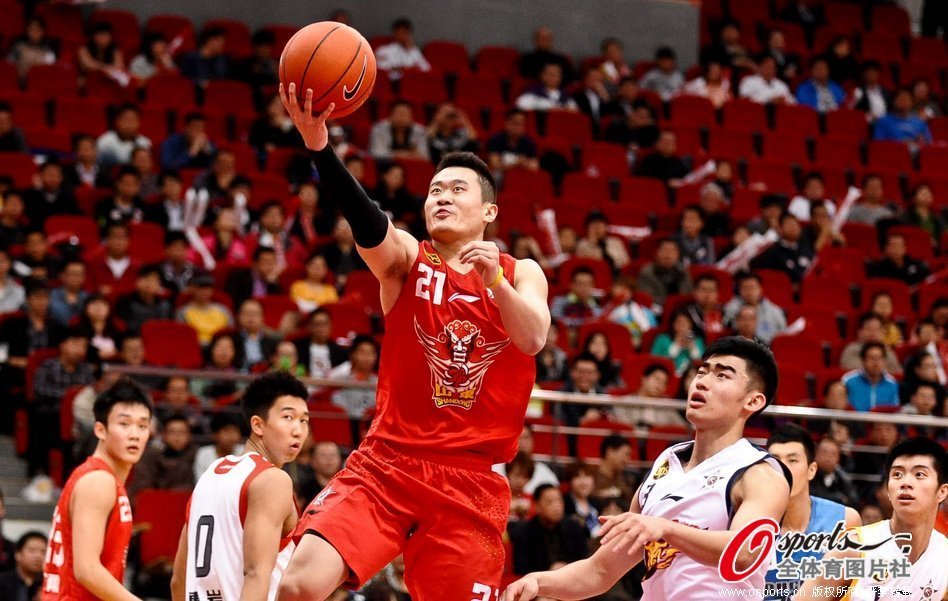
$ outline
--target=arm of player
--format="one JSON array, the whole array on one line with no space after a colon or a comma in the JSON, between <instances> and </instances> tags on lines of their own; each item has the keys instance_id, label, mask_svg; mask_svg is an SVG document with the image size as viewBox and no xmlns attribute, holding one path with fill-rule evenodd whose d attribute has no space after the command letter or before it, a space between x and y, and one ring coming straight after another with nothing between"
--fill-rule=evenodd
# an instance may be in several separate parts
<instances>
[{"instance_id":1,"label":"arm of player","mask_svg":"<svg viewBox=\"0 0 948 601\"><path fill-rule=\"evenodd\" d=\"M828 599L837 600L843 597L845 591L851 584L852 580L840 578L828 578L823 575L816 578L805 581L794 596L792 601L798 601L814 599ZM859 552L853 550L841 551L833 550L825 554L822 559L836 559L859 558Z\"/></svg>"},{"instance_id":2,"label":"arm of player","mask_svg":"<svg viewBox=\"0 0 948 601\"><path fill-rule=\"evenodd\" d=\"M280 93L282 101L303 139L319 172L321 184L328 197L333 199L350 225L360 254L370 269L384 284L394 279L400 285L415 259L418 245L417 240L409 234L394 228L387 216L366 194L339 159L328 142L328 130L325 123L334 108L333 103L321 114L313 116L312 111L312 89L307 89L303 108L297 102L296 83L291 83L287 92L280 84Z\"/></svg>"},{"instance_id":3,"label":"arm of player","mask_svg":"<svg viewBox=\"0 0 948 601\"><path fill-rule=\"evenodd\" d=\"M551 319L547 301L548 286L546 278L538 264L531 260L517 260L514 284L509 283L500 272L499 250L495 243L486 241L475 241L463 246L458 257L461 263L471 263L481 276L485 286L490 287L500 311L504 328L517 348L526 354L536 355L544 346Z\"/></svg>"},{"instance_id":4,"label":"arm of player","mask_svg":"<svg viewBox=\"0 0 948 601\"><path fill-rule=\"evenodd\" d=\"M73 558L73 570L76 580L95 597L107 601L138 601L139 598L130 593L102 564L100 558L103 548L107 523L116 502L116 492L114 476L105 471L92 471L77 482L73 491L69 510L72 522Z\"/></svg>"},{"instance_id":5,"label":"arm of player","mask_svg":"<svg viewBox=\"0 0 948 601\"><path fill-rule=\"evenodd\" d=\"M267 601L271 576L275 566L284 524L289 516L294 512L292 481L287 473L279 469L266 469L254 479L249 488L246 518L244 524L243 550L244 582L239 601Z\"/></svg>"},{"instance_id":6,"label":"arm of player","mask_svg":"<svg viewBox=\"0 0 948 601\"><path fill-rule=\"evenodd\" d=\"M188 542L187 537L188 527L186 523L182 530L179 540L178 548L174 559L172 575L170 584L172 601L185 601L186 597L186 577L188 549Z\"/></svg>"},{"instance_id":7,"label":"arm of player","mask_svg":"<svg viewBox=\"0 0 948 601\"><path fill-rule=\"evenodd\" d=\"M859 513L853 508L847 506L845 509L845 525L846 529L859 527L863 525L862 519Z\"/></svg>"}]
</instances>

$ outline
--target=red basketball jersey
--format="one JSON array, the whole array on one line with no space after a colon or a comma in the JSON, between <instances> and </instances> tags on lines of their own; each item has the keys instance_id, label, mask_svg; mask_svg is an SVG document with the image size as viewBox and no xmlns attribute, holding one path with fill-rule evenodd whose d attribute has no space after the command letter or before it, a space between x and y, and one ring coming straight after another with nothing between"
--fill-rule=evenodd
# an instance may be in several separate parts
<instances>
[{"instance_id":1,"label":"red basketball jersey","mask_svg":"<svg viewBox=\"0 0 948 601\"><path fill-rule=\"evenodd\" d=\"M382 347L377 398L377 414L367 435L401 445L451 454L474 453L495 463L508 461L515 454L527 404L535 379L535 359L516 348L505 331L498 306L476 270L463 274L449 268L430 243L419 242L419 251L396 302L385 319L386 332ZM500 262L509 283L514 283L516 259L501 253Z\"/></svg>"},{"instance_id":2,"label":"red basketball jersey","mask_svg":"<svg viewBox=\"0 0 948 601\"><path fill-rule=\"evenodd\" d=\"M72 492L76 482L83 476L94 471L103 470L115 475L107 463L96 457L90 457L72 473L55 508L44 568L43 601L93 601L97 599L75 579L73 568L73 547L72 532L73 520L69 511ZM100 561L115 579L123 583L128 548L132 533L133 520L131 506L123 483L115 478L116 501L107 521Z\"/></svg>"}]
</instances>

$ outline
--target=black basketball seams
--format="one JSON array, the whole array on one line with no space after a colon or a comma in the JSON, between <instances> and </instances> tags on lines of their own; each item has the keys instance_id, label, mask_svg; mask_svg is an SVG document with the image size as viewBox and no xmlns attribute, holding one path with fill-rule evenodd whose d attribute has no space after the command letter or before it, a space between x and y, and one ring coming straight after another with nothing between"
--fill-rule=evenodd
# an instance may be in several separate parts
<instances>
[{"instance_id":1,"label":"black basketball seams","mask_svg":"<svg viewBox=\"0 0 948 601\"><path fill-rule=\"evenodd\" d=\"M334 90L349 71L360 53L364 42L361 39L359 45L357 48L356 52L342 73L332 85L318 98L313 99L314 106L319 101L326 97L332 90Z\"/></svg>"},{"instance_id":2,"label":"black basketball seams","mask_svg":"<svg viewBox=\"0 0 948 601\"><path fill-rule=\"evenodd\" d=\"M300 98L305 101L305 90L303 87L306 79L306 75L313 59L321 46L336 30L337 30L344 26L340 24L329 31L317 45L312 52L300 77L300 81L298 83L301 89L297 92L301 94Z\"/></svg>"}]
</instances>

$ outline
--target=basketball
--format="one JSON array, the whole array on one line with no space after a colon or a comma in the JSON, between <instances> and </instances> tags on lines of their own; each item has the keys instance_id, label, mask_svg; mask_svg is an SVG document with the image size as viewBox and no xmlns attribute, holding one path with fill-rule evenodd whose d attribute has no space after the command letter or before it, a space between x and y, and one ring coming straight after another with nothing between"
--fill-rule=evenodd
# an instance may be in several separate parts
<instances>
[{"instance_id":1,"label":"basketball","mask_svg":"<svg viewBox=\"0 0 948 601\"><path fill-rule=\"evenodd\" d=\"M290 83L295 83L299 104L303 105L307 88L313 90L313 114L319 114L331 103L336 103L332 117L343 117L357 110L370 97L376 78L376 60L370 45L357 30L337 22L328 21L311 24L299 30L287 43L281 56L279 66L280 80L287 91Z\"/></svg>"}]
</instances>

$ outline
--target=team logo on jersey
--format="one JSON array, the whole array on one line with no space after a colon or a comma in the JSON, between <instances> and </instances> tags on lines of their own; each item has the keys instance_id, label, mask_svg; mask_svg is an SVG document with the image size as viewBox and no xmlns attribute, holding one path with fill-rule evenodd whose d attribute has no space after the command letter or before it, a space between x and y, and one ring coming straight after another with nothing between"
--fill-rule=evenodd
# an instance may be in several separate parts
<instances>
[{"instance_id":1,"label":"team logo on jersey","mask_svg":"<svg viewBox=\"0 0 948 601\"><path fill-rule=\"evenodd\" d=\"M237 462L234 462L228 459L223 459L214 469L214 473L221 475L227 474L230 471L237 465Z\"/></svg>"},{"instance_id":2,"label":"team logo on jersey","mask_svg":"<svg viewBox=\"0 0 948 601\"><path fill-rule=\"evenodd\" d=\"M313 506L323 506L325 501L330 495L337 494L331 487L327 487L317 495L313 501Z\"/></svg>"},{"instance_id":3,"label":"team logo on jersey","mask_svg":"<svg viewBox=\"0 0 948 601\"><path fill-rule=\"evenodd\" d=\"M718 474L713 474L705 477L705 487L709 488L714 486L721 478Z\"/></svg>"},{"instance_id":4,"label":"team logo on jersey","mask_svg":"<svg viewBox=\"0 0 948 601\"><path fill-rule=\"evenodd\" d=\"M482 335L479 327L467 320L454 320L444 325L441 332L433 336L424 332L416 317L415 322L416 335L425 352L432 379L433 400L438 408L450 406L459 407L468 410L472 407L480 390L483 379L496 356L509 344L510 340L488 342Z\"/></svg>"},{"instance_id":5,"label":"team logo on jersey","mask_svg":"<svg viewBox=\"0 0 948 601\"><path fill-rule=\"evenodd\" d=\"M670 546L663 538L656 541L651 541L646 544L644 550L644 559L646 567L646 572L644 579L650 578L656 571L666 569L671 566L673 561L680 551L674 547Z\"/></svg>"},{"instance_id":6,"label":"team logo on jersey","mask_svg":"<svg viewBox=\"0 0 948 601\"><path fill-rule=\"evenodd\" d=\"M652 478L656 480L665 476L669 471L669 461L666 459L659 467L655 472Z\"/></svg>"},{"instance_id":7,"label":"team logo on jersey","mask_svg":"<svg viewBox=\"0 0 948 601\"><path fill-rule=\"evenodd\" d=\"M442 261L440 257L436 252L432 252L425 249L424 254L428 261L434 265L438 266L442 265Z\"/></svg>"},{"instance_id":8,"label":"team logo on jersey","mask_svg":"<svg viewBox=\"0 0 948 601\"><path fill-rule=\"evenodd\" d=\"M928 584L924 586L920 589L922 593L922 601L928 601L932 600L934 595L935 591L932 580L930 579Z\"/></svg>"}]
</instances>

